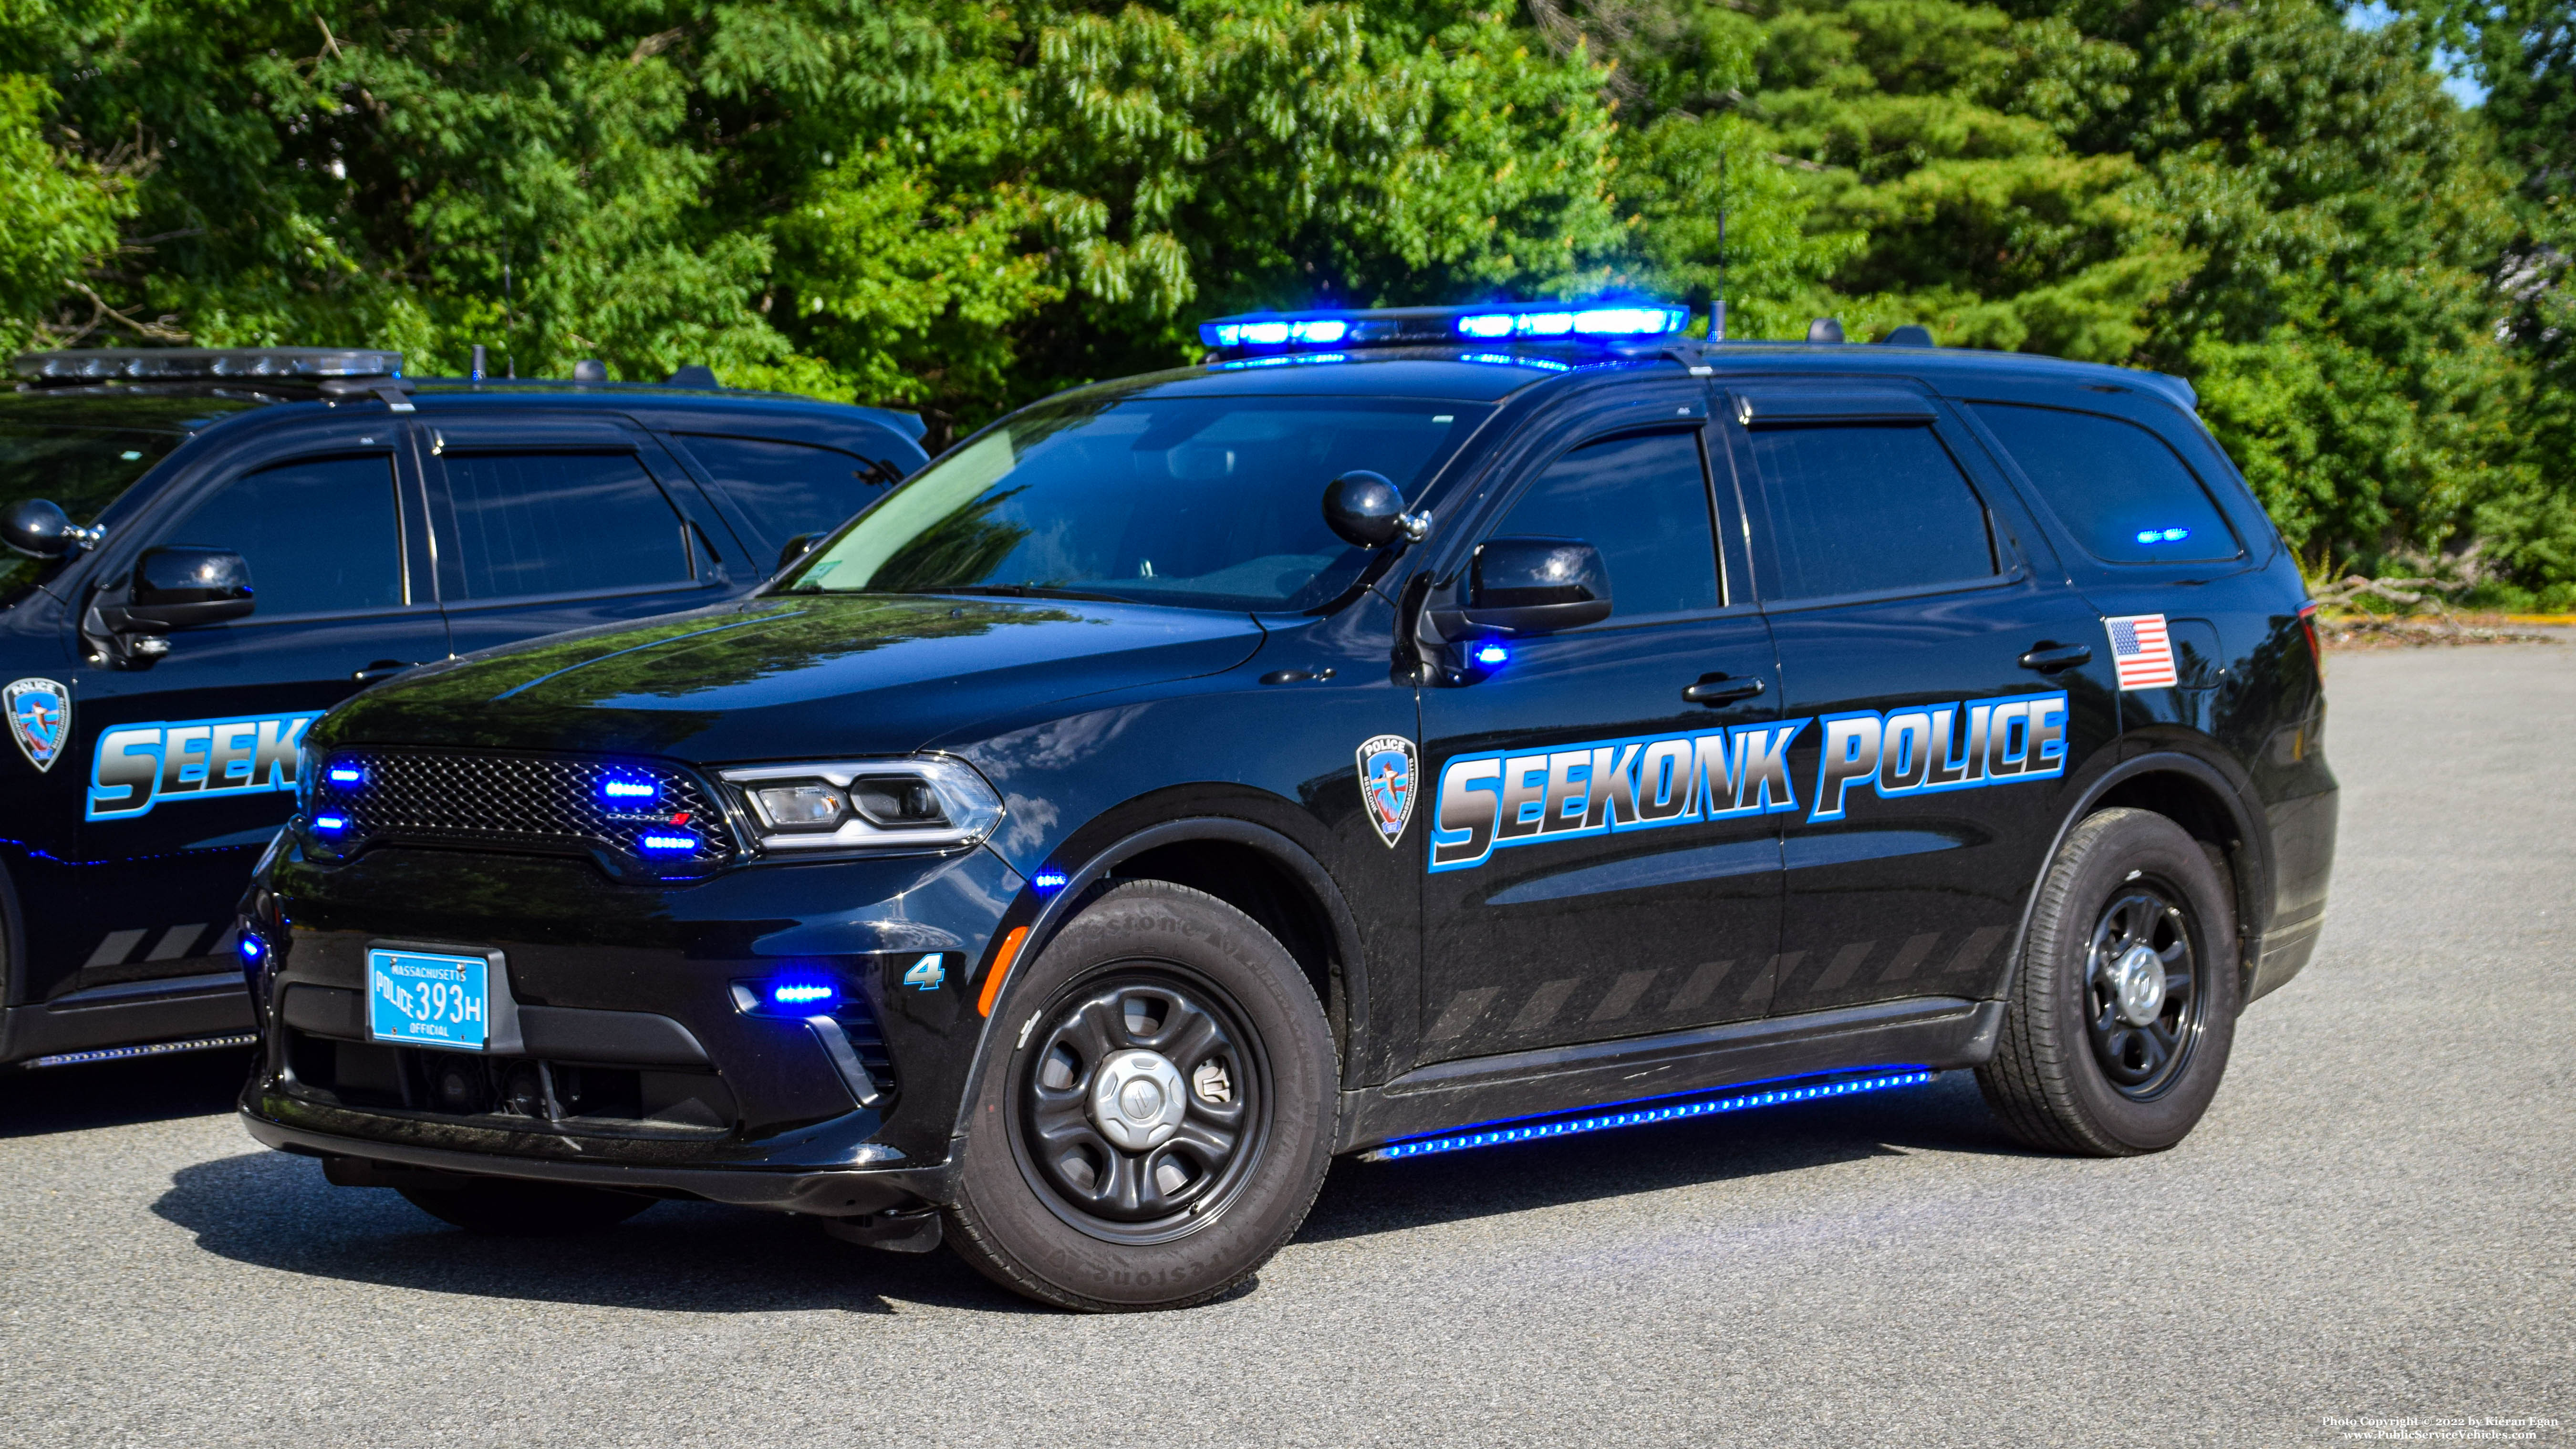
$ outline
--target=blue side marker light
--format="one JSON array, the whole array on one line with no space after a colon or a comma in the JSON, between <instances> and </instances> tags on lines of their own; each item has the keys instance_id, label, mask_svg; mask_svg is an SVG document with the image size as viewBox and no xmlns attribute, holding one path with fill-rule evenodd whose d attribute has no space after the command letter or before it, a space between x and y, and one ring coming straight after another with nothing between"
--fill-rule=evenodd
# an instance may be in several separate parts
<instances>
[{"instance_id":1,"label":"blue side marker light","mask_svg":"<svg viewBox=\"0 0 2576 1449\"><path fill-rule=\"evenodd\" d=\"M325 834L335 834L345 830L348 824L347 818L336 815L317 815L313 821L314 829Z\"/></svg>"},{"instance_id":2,"label":"blue side marker light","mask_svg":"<svg viewBox=\"0 0 2576 1449\"><path fill-rule=\"evenodd\" d=\"M648 853L676 854L694 852L699 848L700 840L696 835L675 832L665 833L642 834L638 843L640 848Z\"/></svg>"},{"instance_id":3,"label":"blue side marker light","mask_svg":"<svg viewBox=\"0 0 2576 1449\"><path fill-rule=\"evenodd\" d=\"M1488 667L1497 667L1509 661L1509 652L1505 646L1494 643L1487 643L1477 647L1473 652L1474 661L1480 665Z\"/></svg>"},{"instance_id":4,"label":"blue side marker light","mask_svg":"<svg viewBox=\"0 0 2576 1449\"><path fill-rule=\"evenodd\" d=\"M1908 1066L1800 1086L1784 1086L1650 1107L1646 1106L1574 1118L1561 1118L1388 1144L1361 1155L1364 1161L1382 1161L1671 1121L1761 1107L1924 1084L1934 1080L1936 1072Z\"/></svg>"},{"instance_id":5,"label":"blue side marker light","mask_svg":"<svg viewBox=\"0 0 2576 1449\"><path fill-rule=\"evenodd\" d=\"M237 950L246 971L255 970L266 953L265 943L255 934L243 933L238 940Z\"/></svg>"},{"instance_id":6,"label":"blue side marker light","mask_svg":"<svg viewBox=\"0 0 2576 1449\"><path fill-rule=\"evenodd\" d=\"M2159 530L2154 529L2142 530L2136 534L2136 541L2141 544L2154 544L2160 542L2178 542L2190 537L2190 529L2186 527L2172 527Z\"/></svg>"},{"instance_id":7,"label":"blue side marker light","mask_svg":"<svg viewBox=\"0 0 2576 1449\"><path fill-rule=\"evenodd\" d=\"M333 765L326 772L327 779L335 785L352 786L364 785L365 773L363 767L355 765Z\"/></svg>"},{"instance_id":8,"label":"blue side marker light","mask_svg":"<svg viewBox=\"0 0 2576 1449\"><path fill-rule=\"evenodd\" d=\"M811 983L780 983L771 988L770 995L773 1002L784 1005L800 1005L833 1000L837 995L837 989L829 984Z\"/></svg>"},{"instance_id":9,"label":"blue side marker light","mask_svg":"<svg viewBox=\"0 0 2576 1449\"><path fill-rule=\"evenodd\" d=\"M1050 893L1061 889L1069 883L1067 875L1059 871L1041 871L1032 879L1032 884L1036 890L1042 893Z\"/></svg>"}]
</instances>

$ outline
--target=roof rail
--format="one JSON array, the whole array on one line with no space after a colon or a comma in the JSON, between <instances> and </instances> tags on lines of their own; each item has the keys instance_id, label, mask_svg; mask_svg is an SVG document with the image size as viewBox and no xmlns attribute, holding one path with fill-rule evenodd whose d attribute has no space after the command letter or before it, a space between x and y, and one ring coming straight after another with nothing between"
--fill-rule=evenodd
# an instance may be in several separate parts
<instances>
[{"instance_id":1,"label":"roof rail","mask_svg":"<svg viewBox=\"0 0 2576 1449\"><path fill-rule=\"evenodd\" d=\"M401 352L365 349L279 347L275 348L141 348L77 349L23 353L13 358L12 371L19 377L35 383L73 383L118 380L143 381L190 380L317 380L325 378L398 377L402 371Z\"/></svg>"}]
</instances>

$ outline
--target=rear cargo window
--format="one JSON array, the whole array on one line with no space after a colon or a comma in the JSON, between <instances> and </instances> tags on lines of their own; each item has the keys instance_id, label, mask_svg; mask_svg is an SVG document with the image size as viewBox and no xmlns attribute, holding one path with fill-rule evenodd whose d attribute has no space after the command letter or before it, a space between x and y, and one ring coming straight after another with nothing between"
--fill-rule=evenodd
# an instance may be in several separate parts
<instances>
[{"instance_id":1,"label":"rear cargo window","mask_svg":"<svg viewBox=\"0 0 2576 1449\"><path fill-rule=\"evenodd\" d=\"M2142 426L2106 416L2024 405L1981 403L1972 406L2057 517L2082 546L2102 561L2118 563L2203 562L2235 558L2242 547L2206 490L2170 447Z\"/></svg>"},{"instance_id":2,"label":"rear cargo window","mask_svg":"<svg viewBox=\"0 0 2576 1449\"><path fill-rule=\"evenodd\" d=\"M881 494L884 485L873 480L874 465L867 460L834 449L775 441L691 434L680 439L722 491L747 515L767 546L775 549L797 535L829 531L856 514Z\"/></svg>"}]
</instances>

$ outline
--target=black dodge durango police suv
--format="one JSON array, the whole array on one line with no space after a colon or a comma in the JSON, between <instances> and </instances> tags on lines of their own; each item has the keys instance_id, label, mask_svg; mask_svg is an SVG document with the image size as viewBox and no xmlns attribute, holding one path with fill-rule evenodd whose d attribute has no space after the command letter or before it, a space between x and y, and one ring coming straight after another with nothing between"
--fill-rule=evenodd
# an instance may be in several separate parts
<instances>
[{"instance_id":1,"label":"black dodge durango police suv","mask_svg":"<svg viewBox=\"0 0 2576 1449\"><path fill-rule=\"evenodd\" d=\"M1621 303L1251 315L1205 324L1206 365L1069 392L1001 420L889 493L748 600L416 669L332 711L305 734L298 811L257 872L240 927L265 1048L240 1105L252 1135L476 1231L543 1232L613 1222L663 1197L814 1214L841 1237L915 1251L946 1243L1009 1288L1076 1309L1183 1306L1242 1283L1301 1223L1333 1155L1413 1156L1906 1085L1971 1067L2006 1127L2028 1143L2085 1155L2155 1152L2188 1134L2217 1091L2241 1009L2304 966L2322 916L2335 822L2316 646L2294 561L2171 377L1916 346L1685 341L1681 308Z\"/></svg>"},{"instance_id":2,"label":"black dodge durango police suv","mask_svg":"<svg viewBox=\"0 0 2576 1449\"><path fill-rule=\"evenodd\" d=\"M742 597L765 578L795 535L835 527L923 461L919 420L903 414L718 389L706 369L686 369L676 385L402 378L398 352L286 348L85 350L22 355L0 410L0 706L15 744L0 751L0 952L7 970L0 1062L48 1066L251 1041L232 917L253 863L291 811L303 731L330 706L401 670L503 642Z\"/></svg>"}]
</instances>

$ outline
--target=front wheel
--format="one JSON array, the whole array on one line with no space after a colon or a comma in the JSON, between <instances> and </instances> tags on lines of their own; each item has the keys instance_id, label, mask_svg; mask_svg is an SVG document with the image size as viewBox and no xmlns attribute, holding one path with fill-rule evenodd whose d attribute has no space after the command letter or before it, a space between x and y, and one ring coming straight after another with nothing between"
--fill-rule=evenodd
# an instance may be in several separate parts
<instances>
[{"instance_id":1,"label":"front wheel","mask_svg":"<svg viewBox=\"0 0 2576 1449\"><path fill-rule=\"evenodd\" d=\"M1113 887L1069 922L1011 985L980 1080L947 1237L960 1254L997 1283L1047 1303L1091 1312L1180 1307L1214 1298L1247 1279L1288 1240L1311 1207L1329 1162L1339 1084L1333 1042L1320 1005L1293 957L1255 922L1212 896L1169 883L1143 880Z\"/></svg>"},{"instance_id":2,"label":"front wheel","mask_svg":"<svg viewBox=\"0 0 2576 1449\"><path fill-rule=\"evenodd\" d=\"M2113 807L2088 816L2069 834L2040 890L1996 1057L1976 1073L1985 1098L2013 1135L2032 1147L2097 1156L2123 1156L2163 1150L2185 1138L2209 1106L2225 1069L2239 1005L2240 975L2233 904L2226 883L2207 852L2169 818L2148 811Z\"/></svg>"}]
</instances>

